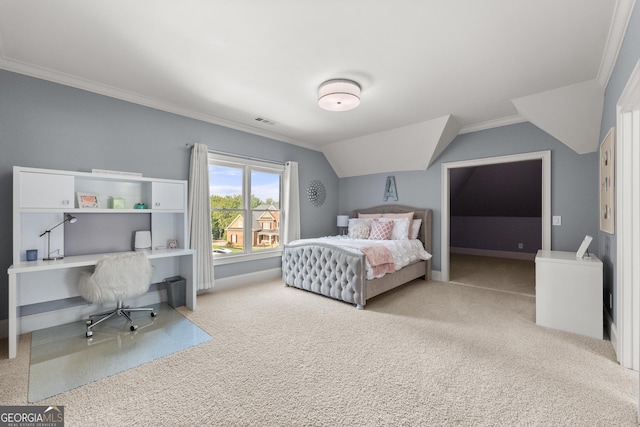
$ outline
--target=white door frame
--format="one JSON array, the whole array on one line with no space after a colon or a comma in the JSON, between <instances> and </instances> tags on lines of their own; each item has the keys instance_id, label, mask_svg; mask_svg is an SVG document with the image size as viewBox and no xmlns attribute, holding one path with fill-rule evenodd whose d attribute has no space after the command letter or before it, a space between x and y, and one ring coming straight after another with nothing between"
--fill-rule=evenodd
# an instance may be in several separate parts
<instances>
[{"instance_id":1,"label":"white door frame","mask_svg":"<svg viewBox=\"0 0 640 427\"><path fill-rule=\"evenodd\" d=\"M461 161L442 164L441 219L441 265L440 280L446 282L450 279L450 185L450 169L495 164L517 162L532 160L542 160L542 250L551 250L551 151L535 152Z\"/></svg>"},{"instance_id":2,"label":"white door frame","mask_svg":"<svg viewBox=\"0 0 640 427\"><path fill-rule=\"evenodd\" d=\"M621 95L616 107L616 144L615 148L616 186L616 257L616 307L615 332L617 336L616 349L618 360L622 366L638 370L639 365L640 303L640 267L638 260L640 253L640 85L640 60L636 65Z\"/></svg>"}]
</instances>

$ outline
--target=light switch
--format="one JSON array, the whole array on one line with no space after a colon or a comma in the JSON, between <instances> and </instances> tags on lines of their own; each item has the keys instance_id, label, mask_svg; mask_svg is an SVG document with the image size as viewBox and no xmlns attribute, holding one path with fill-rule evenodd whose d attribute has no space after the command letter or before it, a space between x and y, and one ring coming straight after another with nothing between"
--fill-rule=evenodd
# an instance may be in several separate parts
<instances>
[{"instance_id":1,"label":"light switch","mask_svg":"<svg viewBox=\"0 0 640 427\"><path fill-rule=\"evenodd\" d=\"M561 226L561 216L553 216L552 219L552 225L555 226Z\"/></svg>"}]
</instances>

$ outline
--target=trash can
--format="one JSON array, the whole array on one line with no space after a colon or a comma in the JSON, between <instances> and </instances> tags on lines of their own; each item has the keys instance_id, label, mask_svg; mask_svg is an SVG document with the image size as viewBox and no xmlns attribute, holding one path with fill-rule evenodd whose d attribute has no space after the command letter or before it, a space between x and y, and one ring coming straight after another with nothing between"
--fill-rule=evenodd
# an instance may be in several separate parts
<instances>
[{"instance_id":1,"label":"trash can","mask_svg":"<svg viewBox=\"0 0 640 427\"><path fill-rule=\"evenodd\" d=\"M167 295L167 301L170 306L174 308L186 305L186 279L180 276L172 276L164 279Z\"/></svg>"}]
</instances>

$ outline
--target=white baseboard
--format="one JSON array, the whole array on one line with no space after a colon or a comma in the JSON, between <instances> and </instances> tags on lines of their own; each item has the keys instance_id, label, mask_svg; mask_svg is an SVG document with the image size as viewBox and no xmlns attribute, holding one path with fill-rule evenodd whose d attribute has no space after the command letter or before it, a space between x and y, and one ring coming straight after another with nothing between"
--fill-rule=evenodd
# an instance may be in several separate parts
<instances>
[{"instance_id":1,"label":"white baseboard","mask_svg":"<svg viewBox=\"0 0 640 427\"><path fill-rule=\"evenodd\" d=\"M216 279L214 288L209 291L221 290L255 283L261 281L271 280L282 277L282 272L281 268L273 268L273 269L233 276L228 278ZM432 270L432 280L440 281L441 277L441 272L436 270ZM203 292L209 292L208 290Z\"/></svg>"},{"instance_id":2,"label":"white baseboard","mask_svg":"<svg viewBox=\"0 0 640 427\"><path fill-rule=\"evenodd\" d=\"M278 267L266 270L250 273L243 274L215 280L215 286L210 290L206 290L202 292L209 292L241 286L267 280L271 280L282 277L282 269Z\"/></svg>"},{"instance_id":3,"label":"white baseboard","mask_svg":"<svg viewBox=\"0 0 640 427\"><path fill-rule=\"evenodd\" d=\"M449 252L459 254L472 255L492 257L513 259L526 260L535 260L536 253L515 252L479 249L467 248L451 247Z\"/></svg>"},{"instance_id":4,"label":"white baseboard","mask_svg":"<svg viewBox=\"0 0 640 427\"><path fill-rule=\"evenodd\" d=\"M605 330L607 330L615 353L616 353L616 358L618 362L620 362L620 358L618 350L617 328L610 315L607 310L604 310L604 316Z\"/></svg>"}]
</instances>

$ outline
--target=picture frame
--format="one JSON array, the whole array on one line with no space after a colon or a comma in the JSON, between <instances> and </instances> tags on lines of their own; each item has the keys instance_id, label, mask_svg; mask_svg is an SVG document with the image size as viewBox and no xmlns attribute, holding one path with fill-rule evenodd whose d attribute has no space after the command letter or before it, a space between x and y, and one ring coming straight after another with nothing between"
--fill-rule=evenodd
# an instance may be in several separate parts
<instances>
[{"instance_id":1,"label":"picture frame","mask_svg":"<svg viewBox=\"0 0 640 427\"><path fill-rule=\"evenodd\" d=\"M95 209L100 208L98 195L94 193L77 192L77 196L78 208L84 208Z\"/></svg>"},{"instance_id":2,"label":"picture frame","mask_svg":"<svg viewBox=\"0 0 640 427\"><path fill-rule=\"evenodd\" d=\"M588 253L588 249L593 239L593 237L589 235L586 235L577 252L576 253L576 257L577 259L581 259L585 257L585 253L589 254ZM587 259L590 258L587 254Z\"/></svg>"},{"instance_id":3,"label":"picture frame","mask_svg":"<svg viewBox=\"0 0 640 427\"><path fill-rule=\"evenodd\" d=\"M600 199L599 206L600 228L601 231L611 234L615 234L615 154L614 150L615 144L615 128L611 128L600 145L599 155L600 169L599 182L600 180Z\"/></svg>"}]
</instances>

